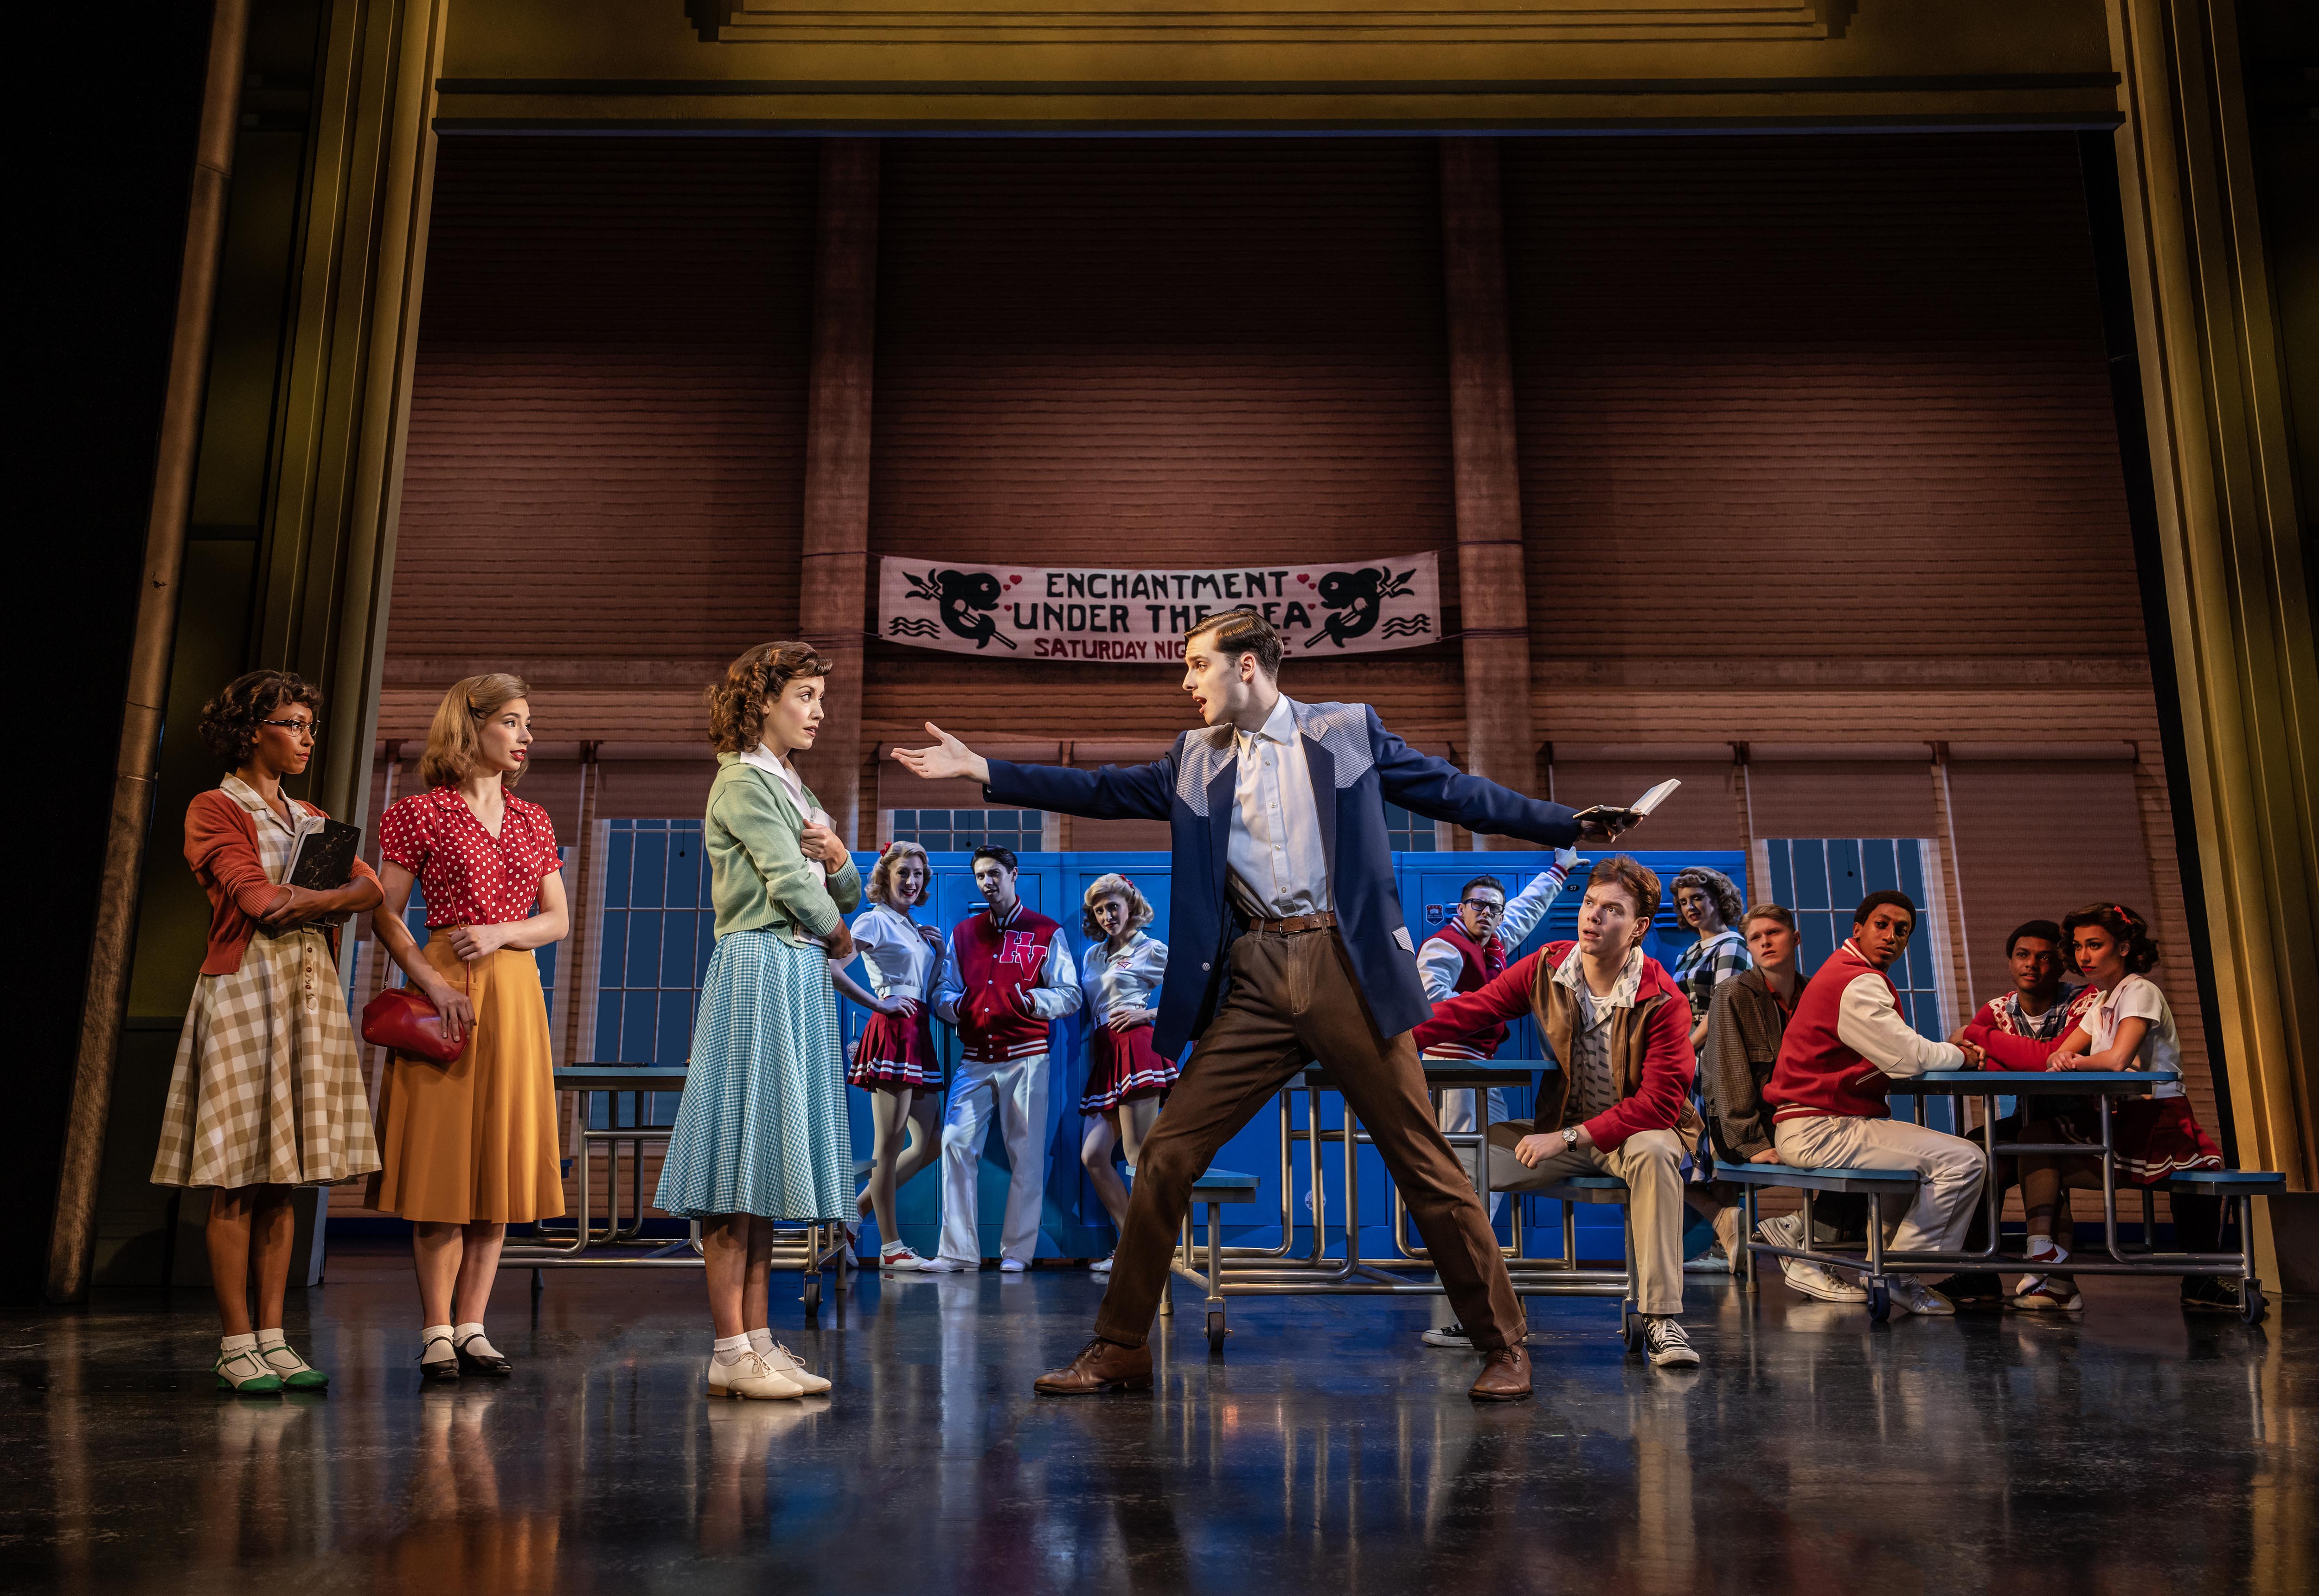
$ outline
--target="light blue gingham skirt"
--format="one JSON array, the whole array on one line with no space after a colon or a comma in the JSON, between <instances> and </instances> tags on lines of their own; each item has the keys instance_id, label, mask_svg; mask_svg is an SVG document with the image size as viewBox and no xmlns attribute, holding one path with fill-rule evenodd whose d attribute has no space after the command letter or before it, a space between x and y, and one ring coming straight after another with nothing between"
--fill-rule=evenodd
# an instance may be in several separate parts
<instances>
[{"instance_id":1,"label":"light blue gingham skirt","mask_svg":"<svg viewBox=\"0 0 2319 1596\"><path fill-rule=\"evenodd\" d=\"M717 939L707 973L681 1103L654 1202L663 1212L694 1217L736 1213L796 1221L854 1219L856 1200L841 1034L826 954L818 947L798 947L772 931L737 931Z\"/></svg>"}]
</instances>

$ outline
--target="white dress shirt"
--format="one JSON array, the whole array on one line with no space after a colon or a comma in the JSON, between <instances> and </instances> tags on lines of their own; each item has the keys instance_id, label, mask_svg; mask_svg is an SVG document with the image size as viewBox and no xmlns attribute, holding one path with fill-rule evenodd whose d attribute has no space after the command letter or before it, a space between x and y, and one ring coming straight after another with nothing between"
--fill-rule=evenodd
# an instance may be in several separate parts
<instances>
[{"instance_id":1,"label":"white dress shirt","mask_svg":"<svg viewBox=\"0 0 2319 1596\"><path fill-rule=\"evenodd\" d=\"M740 761L773 775L798 813L809 824L829 826L833 823L826 812L808 803L801 779L789 763L773 753L770 747L762 743L757 747L740 755ZM826 883L827 869L819 859L808 855L805 861L823 884Z\"/></svg>"},{"instance_id":2,"label":"white dress shirt","mask_svg":"<svg viewBox=\"0 0 2319 1596\"><path fill-rule=\"evenodd\" d=\"M1308 762L1290 699L1283 694L1259 731L1233 733L1237 764L1236 817L1229 834L1228 865L1234 902L1241 911L1257 918L1283 918L1330 911L1333 903Z\"/></svg>"}]
</instances>

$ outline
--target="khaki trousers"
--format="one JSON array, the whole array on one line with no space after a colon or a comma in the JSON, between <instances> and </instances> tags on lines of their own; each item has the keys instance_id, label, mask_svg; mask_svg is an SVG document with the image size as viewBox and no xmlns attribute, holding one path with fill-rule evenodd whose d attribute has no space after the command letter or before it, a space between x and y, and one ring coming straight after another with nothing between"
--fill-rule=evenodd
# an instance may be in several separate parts
<instances>
[{"instance_id":1,"label":"khaki trousers","mask_svg":"<svg viewBox=\"0 0 2319 1596\"><path fill-rule=\"evenodd\" d=\"M1327 1068L1370 1136L1412 1215L1454 1309L1479 1349L1520 1343L1527 1328L1493 1234L1466 1172L1439 1133L1412 1037L1379 1035L1335 931L1277 933L1250 931L1231 946L1232 990L1193 1052L1141 1151L1109 1285L1095 1326L1099 1337L1129 1347L1143 1345L1170 1274L1170 1262L1195 1183L1220 1147L1300 1072L1315 1060Z\"/></svg>"},{"instance_id":2,"label":"khaki trousers","mask_svg":"<svg viewBox=\"0 0 2319 1596\"><path fill-rule=\"evenodd\" d=\"M1685 1210L1681 1168L1683 1149L1680 1138L1672 1130L1635 1132L1610 1152L1591 1146L1560 1151L1532 1168L1525 1168L1514 1155L1515 1145L1536 1131L1532 1121L1511 1121L1490 1131L1490 1177L1493 1189L1517 1193L1548 1186L1574 1176L1605 1174L1624 1181L1629 1188L1629 1222L1632 1236L1638 1312L1650 1315L1677 1315L1682 1312L1683 1285L1682 1240Z\"/></svg>"}]
</instances>

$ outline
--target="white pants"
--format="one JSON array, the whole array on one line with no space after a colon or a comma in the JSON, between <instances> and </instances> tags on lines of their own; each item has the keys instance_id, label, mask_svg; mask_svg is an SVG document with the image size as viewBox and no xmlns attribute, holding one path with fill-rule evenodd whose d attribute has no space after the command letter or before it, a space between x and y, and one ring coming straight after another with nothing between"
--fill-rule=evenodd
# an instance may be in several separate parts
<instances>
[{"instance_id":1,"label":"white pants","mask_svg":"<svg viewBox=\"0 0 2319 1596\"><path fill-rule=\"evenodd\" d=\"M943 1222L940 1257L979 1264L978 1182L980 1155L992 1114L997 1113L1012 1169L1002 1236L1001 1256L1028 1265L1035 1250L1042 1214L1050 1054L1044 1052L994 1063L961 1059L954 1071L943 1136Z\"/></svg>"},{"instance_id":2,"label":"white pants","mask_svg":"<svg viewBox=\"0 0 2319 1596\"><path fill-rule=\"evenodd\" d=\"M1820 1114L1774 1121L1774 1144L1782 1162L1797 1168L1839 1168L1911 1170L1921 1177L1913 1203L1895 1195L1878 1197L1888 1247L1896 1251L1954 1251L1962 1245L1983 1178L1985 1161L1981 1150L1963 1138L1899 1121Z\"/></svg>"}]
</instances>

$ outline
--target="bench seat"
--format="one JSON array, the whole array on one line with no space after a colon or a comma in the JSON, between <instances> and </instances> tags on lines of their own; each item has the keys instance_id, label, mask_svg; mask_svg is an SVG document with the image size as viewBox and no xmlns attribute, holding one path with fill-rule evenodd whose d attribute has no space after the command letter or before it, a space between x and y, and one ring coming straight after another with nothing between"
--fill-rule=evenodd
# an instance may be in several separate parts
<instances>
[{"instance_id":1,"label":"bench seat","mask_svg":"<svg viewBox=\"0 0 2319 1596\"><path fill-rule=\"evenodd\" d=\"M1775 1164L1732 1164L1717 1161L1714 1178L1742 1185L1848 1194L1894 1194L1915 1191L1920 1179L1914 1171L1834 1168L1806 1169Z\"/></svg>"},{"instance_id":2,"label":"bench seat","mask_svg":"<svg viewBox=\"0 0 2319 1596\"><path fill-rule=\"evenodd\" d=\"M1195 1181L1192 1201L1196 1203L1249 1203L1256 1200L1259 1188L1259 1180L1254 1176L1214 1168L1211 1168Z\"/></svg>"},{"instance_id":3,"label":"bench seat","mask_svg":"<svg viewBox=\"0 0 2319 1596\"><path fill-rule=\"evenodd\" d=\"M1593 1204L1619 1204L1629 1201L1630 1192L1626 1182L1614 1177L1592 1175L1567 1177L1548 1186L1519 1188L1506 1195L1565 1202Z\"/></svg>"},{"instance_id":4,"label":"bench seat","mask_svg":"<svg viewBox=\"0 0 2319 1596\"><path fill-rule=\"evenodd\" d=\"M2205 1169L2179 1172L2163 1182L2169 1190L2197 1195L2242 1196L2286 1191L2285 1177L2278 1172Z\"/></svg>"}]
</instances>

